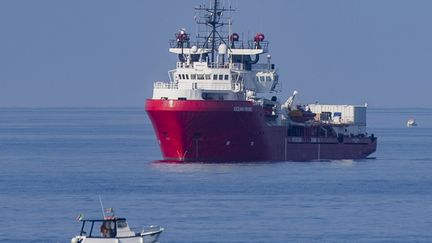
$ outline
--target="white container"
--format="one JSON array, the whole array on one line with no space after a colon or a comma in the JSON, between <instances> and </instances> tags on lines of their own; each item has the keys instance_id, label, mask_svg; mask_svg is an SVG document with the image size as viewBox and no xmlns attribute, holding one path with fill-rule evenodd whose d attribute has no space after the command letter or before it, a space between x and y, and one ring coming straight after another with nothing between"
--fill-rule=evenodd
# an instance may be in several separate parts
<instances>
[{"instance_id":1,"label":"white container","mask_svg":"<svg viewBox=\"0 0 432 243\"><path fill-rule=\"evenodd\" d=\"M312 104L308 105L312 112L317 113L327 112L331 112L332 116L331 120L335 123L347 124L351 124L361 126L366 126L366 115L367 105L334 105Z\"/></svg>"}]
</instances>

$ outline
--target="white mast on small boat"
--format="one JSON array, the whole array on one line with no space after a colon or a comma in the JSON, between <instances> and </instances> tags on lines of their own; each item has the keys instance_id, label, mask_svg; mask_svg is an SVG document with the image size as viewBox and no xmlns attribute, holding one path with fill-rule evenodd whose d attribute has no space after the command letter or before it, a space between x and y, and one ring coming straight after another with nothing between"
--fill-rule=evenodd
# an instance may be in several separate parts
<instances>
[{"instance_id":1,"label":"white mast on small boat","mask_svg":"<svg viewBox=\"0 0 432 243\"><path fill-rule=\"evenodd\" d=\"M103 216L104 220L106 217L104 207L102 201L101 195L99 195L99 201L100 203Z\"/></svg>"}]
</instances>

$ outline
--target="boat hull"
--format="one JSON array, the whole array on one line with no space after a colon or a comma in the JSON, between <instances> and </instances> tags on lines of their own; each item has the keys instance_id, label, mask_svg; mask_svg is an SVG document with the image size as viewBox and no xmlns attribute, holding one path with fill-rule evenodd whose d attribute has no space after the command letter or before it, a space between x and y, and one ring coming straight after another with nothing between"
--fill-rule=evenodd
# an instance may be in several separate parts
<instances>
[{"instance_id":1,"label":"boat hull","mask_svg":"<svg viewBox=\"0 0 432 243\"><path fill-rule=\"evenodd\" d=\"M184 162L236 162L259 161L296 161L319 160L348 159L364 159L376 150L377 140L365 137L345 138L342 143L335 137L314 137L310 136L296 137L288 136L288 125L270 125L266 123L266 114L262 107L247 101L213 101L191 100L165 100L147 99L145 108L153 126L165 161Z\"/></svg>"}]
</instances>

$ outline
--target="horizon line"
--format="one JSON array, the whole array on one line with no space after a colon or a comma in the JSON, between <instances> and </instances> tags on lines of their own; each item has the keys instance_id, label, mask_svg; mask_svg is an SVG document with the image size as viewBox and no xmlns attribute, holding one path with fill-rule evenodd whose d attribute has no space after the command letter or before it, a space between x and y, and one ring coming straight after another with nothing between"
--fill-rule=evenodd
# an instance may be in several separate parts
<instances>
[{"instance_id":1,"label":"horizon line","mask_svg":"<svg viewBox=\"0 0 432 243\"><path fill-rule=\"evenodd\" d=\"M143 106L0 106L0 109L111 109L130 108L141 108L139 109L145 108L144 104ZM378 106L372 106L368 104L367 108L378 109L432 109L432 106L428 107L424 106Z\"/></svg>"}]
</instances>

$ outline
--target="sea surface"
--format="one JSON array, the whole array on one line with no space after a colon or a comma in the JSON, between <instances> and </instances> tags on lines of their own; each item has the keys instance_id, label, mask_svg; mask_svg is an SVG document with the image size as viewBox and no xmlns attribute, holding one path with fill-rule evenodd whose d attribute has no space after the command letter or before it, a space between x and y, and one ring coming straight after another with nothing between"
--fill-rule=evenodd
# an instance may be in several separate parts
<instances>
[{"instance_id":1,"label":"sea surface","mask_svg":"<svg viewBox=\"0 0 432 243\"><path fill-rule=\"evenodd\" d=\"M79 233L80 225L75 218L82 212L86 218L100 218L102 214L99 199L100 194L105 207L113 207L117 216L127 217L131 227L139 229L147 225L159 225L165 228L159 242L167 242L432 242L432 109L368 109L368 129L378 137L378 151L369 159L353 161L252 163L242 164L171 164L157 163L161 156L150 122L142 108L87 108L15 109L1 108L0 116L0 242L66 242ZM415 117L420 126L407 129L406 120Z\"/></svg>"}]
</instances>

